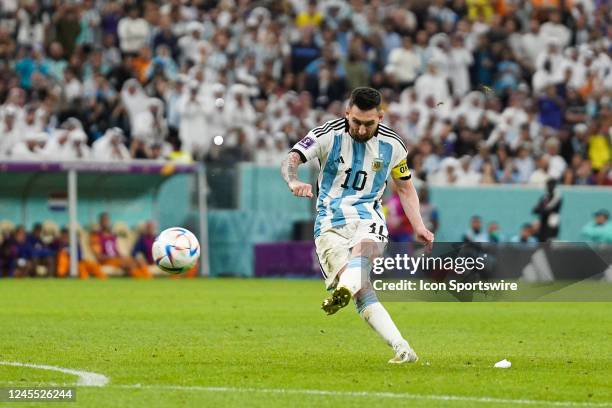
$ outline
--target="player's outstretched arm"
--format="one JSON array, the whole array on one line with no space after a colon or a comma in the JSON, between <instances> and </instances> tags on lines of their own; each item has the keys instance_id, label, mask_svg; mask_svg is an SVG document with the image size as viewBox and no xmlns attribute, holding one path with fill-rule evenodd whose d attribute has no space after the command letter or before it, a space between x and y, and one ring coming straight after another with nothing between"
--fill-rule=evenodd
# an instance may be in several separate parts
<instances>
[{"instance_id":1,"label":"player's outstretched arm","mask_svg":"<svg viewBox=\"0 0 612 408\"><path fill-rule=\"evenodd\" d=\"M426 243L432 243L434 240L434 234L425 227L420 212L420 204L417 192L411 180L394 179L402 206L407 217L414 229L416 239Z\"/></svg>"},{"instance_id":2,"label":"player's outstretched arm","mask_svg":"<svg viewBox=\"0 0 612 408\"><path fill-rule=\"evenodd\" d=\"M313 198L312 187L310 184L299 181L297 177L297 170L302 161L300 155L292 150L281 164L281 173L293 194L299 197L306 197Z\"/></svg>"}]
</instances>

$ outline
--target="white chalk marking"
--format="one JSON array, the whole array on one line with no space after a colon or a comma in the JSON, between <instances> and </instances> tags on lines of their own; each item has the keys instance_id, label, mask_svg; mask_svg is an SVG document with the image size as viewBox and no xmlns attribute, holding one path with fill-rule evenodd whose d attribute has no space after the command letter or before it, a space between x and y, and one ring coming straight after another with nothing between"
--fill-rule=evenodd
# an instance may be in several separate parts
<instances>
[{"instance_id":1,"label":"white chalk marking","mask_svg":"<svg viewBox=\"0 0 612 408\"><path fill-rule=\"evenodd\" d=\"M99 387L107 385L109 381L109 378L101 374L85 371L65 368L61 367L28 363L14 362L0 361L0 365L33 368L60 372L77 376L78 378L76 385L83 386L88 386Z\"/></svg>"},{"instance_id":2,"label":"white chalk marking","mask_svg":"<svg viewBox=\"0 0 612 408\"><path fill-rule=\"evenodd\" d=\"M490 404L529 405L538 405L556 407L573 407L612 408L612 402L549 401L545 400L517 399L510 399L491 397L482 397L424 394L400 393L368 391L344 391L304 389L219 387L205 386L190 386L163 384L156 385L144 384L111 384L108 388L155 390L170 390L196 392L236 393L295 395L333 396L359 398L375 398L384 399L459 402L466 402ZM0 365L20 366L58 371L80 376L77 385L96 386L102 387L108 384L109 380L106 376L100 374L51 366L12 362L0 362ZM72 384L65 384L48 382L26 384L41 386L69 386ZM10 381L0 381L4 385L24 385L24 382Z\"/></svg>"}]
</instances>

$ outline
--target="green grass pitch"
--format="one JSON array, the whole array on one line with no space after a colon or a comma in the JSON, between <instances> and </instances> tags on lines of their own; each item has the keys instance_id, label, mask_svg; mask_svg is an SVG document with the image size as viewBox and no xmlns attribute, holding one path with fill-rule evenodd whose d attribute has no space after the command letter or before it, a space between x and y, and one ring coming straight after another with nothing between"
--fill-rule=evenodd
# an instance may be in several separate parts
<instances>
[{"instance_id":1,"label":"green grass pitch","mask_svg":"<svg viewBox=\"0 0 612 408\"><path fill-rule=\"evenodd\" d=\"M390 366L386 363L393 353L359 317L352 305L328 318L319 308L325 292L321 281L233 279L140 281L15 280L0 280L0 361L42 364L100 373L111 378L106 387L78 387L76 403L5 403L0 406L143 407L259 406L263 407L330 406L503 407L612 406L612 303L386 303L393 318L421 358L415 365ZM58 372L0 365L0 387L75 383L75 376ZM506 357L512 364L512 369L492 369L494 363Z\"/></svg>"}]
</instances>

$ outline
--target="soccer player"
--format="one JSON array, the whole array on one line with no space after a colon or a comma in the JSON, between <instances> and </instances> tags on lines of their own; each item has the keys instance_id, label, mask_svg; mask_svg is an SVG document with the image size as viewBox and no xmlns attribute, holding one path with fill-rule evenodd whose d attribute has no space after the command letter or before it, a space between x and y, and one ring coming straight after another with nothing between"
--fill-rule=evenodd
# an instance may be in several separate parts
<instances>
[{"instance_id":1,"label":"soccer player","mask_svg":"<svg viewBox=\"0 0 612 408\"><path fill-rule=\"evenodd\" d=\"M322 309L330 316L348 304L352 298L360 315L394 350L395 356L388 362L398 364L417 361L418 357L403 337L386 310L378 300L367 276L362 276L362 264L367 272L373 258L382 254L388 233L380 202L389 174L394 179L403 209L414 229L415 238L426 243L433 243L434 236L424 225L419 210L419 200L406 162L407 150L400 137L382 122L381 95L376 89L361 87L353 90L344 118L330 121L313 129L292 148L282 165L282 174L293 194L299 197L313 198L312 186L297 179L297 171L299 164L318 158L321 168L318 178L317 211L314 234L317 253L321 264L326 286L333 293L322 303Z\"/></svg>"}]
</instances>

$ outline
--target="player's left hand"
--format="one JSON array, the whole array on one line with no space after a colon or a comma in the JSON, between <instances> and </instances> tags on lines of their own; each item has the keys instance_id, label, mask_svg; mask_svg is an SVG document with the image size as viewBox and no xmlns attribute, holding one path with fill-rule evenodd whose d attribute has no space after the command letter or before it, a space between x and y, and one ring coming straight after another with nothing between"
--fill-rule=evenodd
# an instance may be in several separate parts
<instances>
[{"instance_id":1,"label":"player's left hand","mask_svg":"<svg viewBox=\"0 0 612 408\"><path fill-rule=\"evenodd\" d=\"M422 242L428 244L432 244L434 240L434 234L425 227L424 226L415 230L415 237L417 241Z\"/></svg>"}]
</instances>

